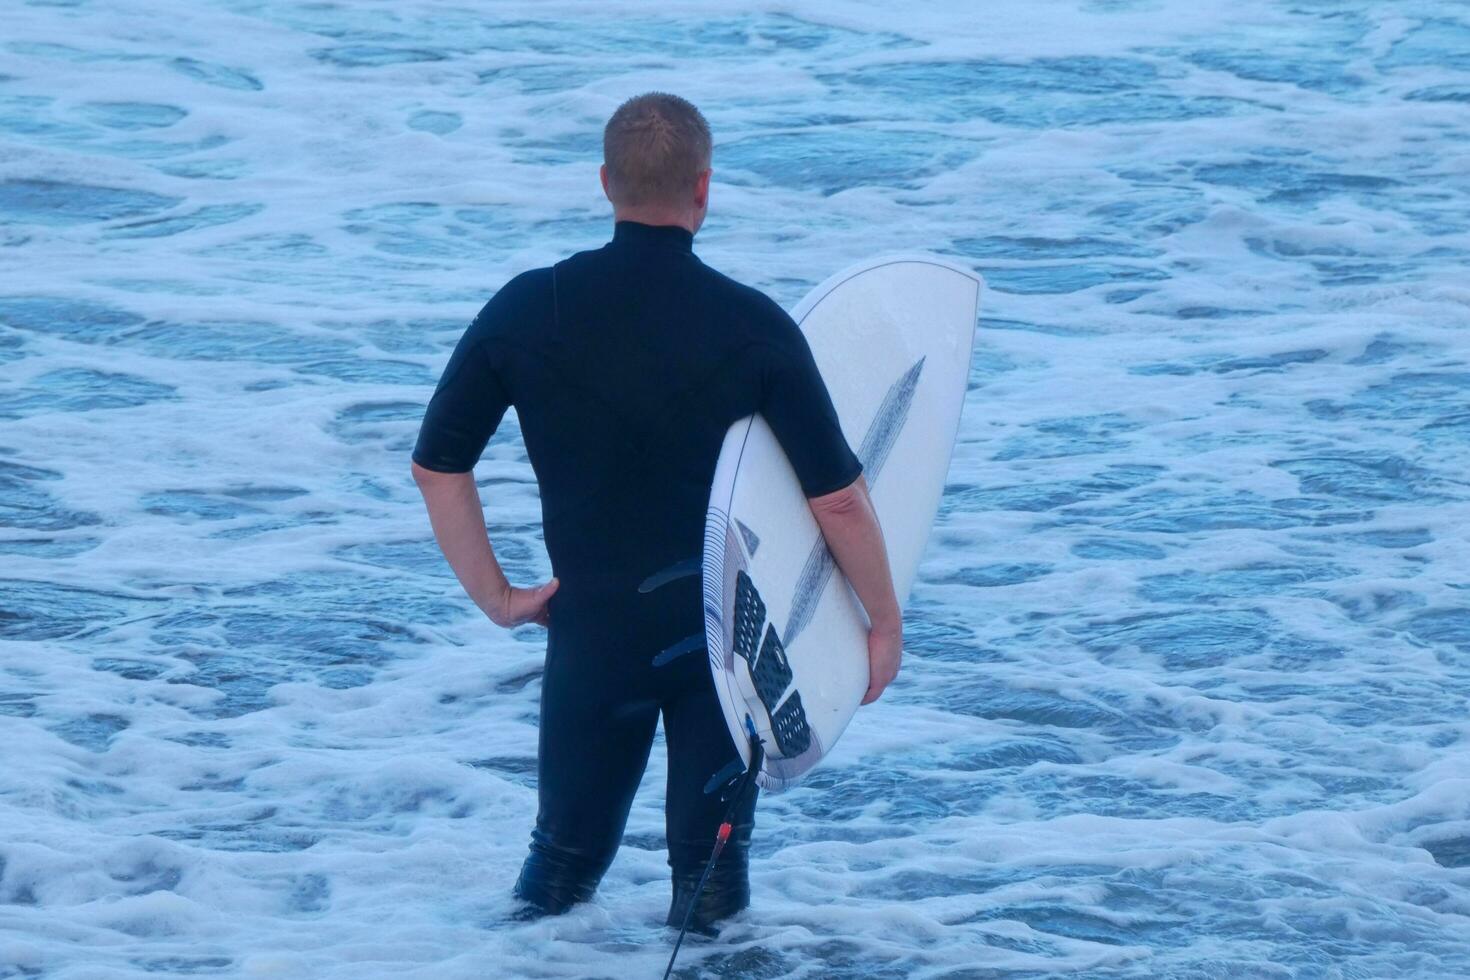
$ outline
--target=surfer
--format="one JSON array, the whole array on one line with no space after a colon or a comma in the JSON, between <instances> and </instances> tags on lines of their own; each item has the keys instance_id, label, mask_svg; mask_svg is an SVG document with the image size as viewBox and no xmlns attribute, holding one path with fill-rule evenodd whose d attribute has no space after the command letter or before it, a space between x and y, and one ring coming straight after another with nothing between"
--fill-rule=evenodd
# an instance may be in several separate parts
<instances>
[{"instance_id":1,"label":"surfer","mask_svg":"<svg viewBox=\"0 0 1470 980\"><path fill-rule=\"evenodd\" d=\"M590 897L614 857L662 713L667 751L666 832L673 887L668 924L681 924L729 803L721 798L744 768L727 728L706 661L699 572L708 497L721 441L732 422L760 411L791 461L830 550L868 613L870 682L863 704L875 701L897 672L901 656L901 621L882 535L858 460L846 441L806 340L791 317L766 295L712 270L693 254L692 242L706 215L711 171L711 135L701 112L679 96L651 92L623 102L606 124L601 182L613 209L614 229L608 244L512 277L482 308L454 349L423 418L411 464L439 545L468 595L500 627L538 623L549 628L540 695L537 819L515 891L528 915L554 914ZM554 577L532 588L510 586L490 544L472 468L512 404L538 485L545 543ZM693 912L702 931L749 903L748 858L756 794L737 802L732 831Z\"/></svg>"}]
</instances>

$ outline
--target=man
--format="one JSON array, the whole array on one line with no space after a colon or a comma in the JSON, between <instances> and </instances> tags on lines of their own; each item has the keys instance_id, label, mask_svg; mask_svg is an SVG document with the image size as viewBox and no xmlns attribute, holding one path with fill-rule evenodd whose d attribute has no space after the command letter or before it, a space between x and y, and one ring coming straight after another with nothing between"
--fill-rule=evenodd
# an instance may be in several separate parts
<instances>
[{"instance_id":1,"label":"man","mask_svg":"<svg viewBox=\"0 0 1470 980\"><path fill-rule=\"evenodd\" d=\"M709 126L695 107L677 96L651 92L623 103L606 125L601 180L616 220L609 244L515 276L484 306L459 343L428 406L413 454L412 472L424 496L436 539L469 596L501 627L533 622L548 626L538 745L538 816L515 892L530 915L557 913L590 897L613 858L662 712L668 757L666 829L674 892L667 922L681 924L727 808L711 778L740 757L726 727L704 654L688 655L704 637L698 569L708 497L720 444L731 422L761 411L792 463L829 548L868 612L871 682L863 703L874 701L899 670L902 626L883 541L858 461L845 441L828 394L797 324L771 299L708 268L692 252L692 239L706 215L711 174ZM472 469L508 407L514 404L539 488L545 543L555 577L533 589L510 586L488 540ZM756 800L754 791L737 806L731 835L694 912L700 930L749 904L747 854Z\"/></svg>"}]
</instances>

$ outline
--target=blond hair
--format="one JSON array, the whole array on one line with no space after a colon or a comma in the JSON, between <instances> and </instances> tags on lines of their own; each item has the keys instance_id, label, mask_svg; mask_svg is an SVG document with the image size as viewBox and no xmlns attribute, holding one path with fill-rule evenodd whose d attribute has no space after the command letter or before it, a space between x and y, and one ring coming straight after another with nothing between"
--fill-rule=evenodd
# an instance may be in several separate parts
<instances>
[{"instance_id":1,"label":"blond hair","mask_svg":"<svg viewBox=\"0 0 1470 980\"><path fill-rule=\"evenodd\" d=\"M680 205L693 190L701 173L710 166L712 144L708 123L696 107L684 99L668 93L651 92L628 99L613 113L604 130L604 160L608 173L609 193L615 204L627 206Z\"/></svg>"}]
</instances>

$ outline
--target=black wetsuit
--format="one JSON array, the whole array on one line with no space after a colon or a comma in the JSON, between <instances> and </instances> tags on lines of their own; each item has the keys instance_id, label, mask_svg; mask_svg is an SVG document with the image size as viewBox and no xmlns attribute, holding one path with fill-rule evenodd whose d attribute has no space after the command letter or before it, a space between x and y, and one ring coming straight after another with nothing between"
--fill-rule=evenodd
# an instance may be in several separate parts
<instances>
[{"instance_id":1,"label":"black wetsuit","mask_svg":"<svg viewBox=\"0 0 1470 980\"><path fill-rule=\"evenodd\" d=\"M609 244L512 278L483 308L456 347L427 409L412 458L422 467L451 473L471 470L509 405L515 406L540 493L545 546L560 587L551 599L539 732L539 815L515 893L552 913L589 897L615 855L662 711L668 758L666 829L675 892L668 920L677 925L710 852L725 808L721 795L741 766L714 691L704 646L699 566L709 492L719 449L730 423L759 411L771 426L810 497L851 484L860 472L800 329L775 301L708 268L693 253L690 231L619 220ZM753 791L737 810L733 832L696 910L696 923L707 924L748 904L747 853L756 801Z\"/></svg>"}]
</instances>

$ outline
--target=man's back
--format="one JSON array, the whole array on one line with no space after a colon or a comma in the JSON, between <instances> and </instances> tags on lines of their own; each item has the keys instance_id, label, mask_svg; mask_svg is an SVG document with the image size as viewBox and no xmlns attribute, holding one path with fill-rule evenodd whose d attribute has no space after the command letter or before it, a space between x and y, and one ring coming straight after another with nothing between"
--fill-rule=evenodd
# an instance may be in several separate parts
<instances>
[{"instance_id":1,"label":"man's back","mask_svg":"<svg viewBox=\"0 0 1470 980\"><path fill-rule=\"evenodd\" d=\"M514 278L482 310L456 350L427 411L413 458L426 468L451 471L470 469L509 404L514 404L541 492L544 536L552 567L565 589L629 589L662 567L699 556L710 483L723 436L731 423L758 410L775 430L810 497L848 485L860 472L799 329L773 301L705 266L692 252L692 234L683 228L619 221L609 244Z\"/></svg>"}]
</instances>

